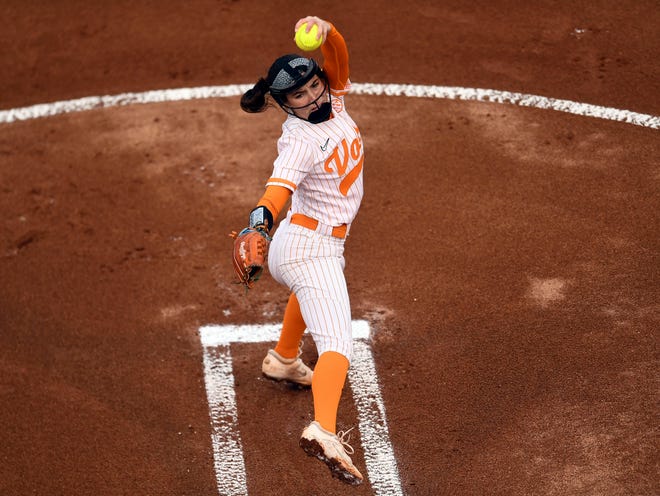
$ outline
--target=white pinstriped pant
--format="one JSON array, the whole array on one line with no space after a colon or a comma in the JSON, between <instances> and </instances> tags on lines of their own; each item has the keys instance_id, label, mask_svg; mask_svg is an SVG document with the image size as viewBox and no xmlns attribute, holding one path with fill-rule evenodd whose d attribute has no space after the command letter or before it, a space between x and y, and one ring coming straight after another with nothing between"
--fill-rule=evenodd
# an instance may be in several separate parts
<instances>
[{"instance_id":1,"label":"white pinstriped pant","mask_svg":"<svg viewBox=\"0 0 660 496\"><path fill-rule=\"evenodd\" d=\"M296 294L304 321L315 342L319 356L326 351L335 351L345 356L350 362L352 354L352 336L350 302L343 270L345 265L344 252L344 240L320 233L289 222L290 214L281 222L275 233L269 249L268 260L269 271L276 281L286 286Z\"/></svg>"}]
</instances>

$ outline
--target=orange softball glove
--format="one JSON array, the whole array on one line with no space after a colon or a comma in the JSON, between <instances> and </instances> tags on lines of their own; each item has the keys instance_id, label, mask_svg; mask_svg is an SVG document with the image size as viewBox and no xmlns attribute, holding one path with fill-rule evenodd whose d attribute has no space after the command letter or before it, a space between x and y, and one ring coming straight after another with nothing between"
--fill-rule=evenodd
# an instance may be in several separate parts
<instances>
[{"instance_id":1,"label":"orange softball glove","mask_svg":"<svg viewBox=\"0 0 660 496\"><path fill-rule=\"evenodd\" d=\"M236 283L244 285L246 289L251 289L254 283L260 279L267 261L267 257L268 249L271 238L264 229L247 227L237 234L234 230L230 235L234 239L233 250L233 266L236 279Z\"/></svg>"}]
</instances>

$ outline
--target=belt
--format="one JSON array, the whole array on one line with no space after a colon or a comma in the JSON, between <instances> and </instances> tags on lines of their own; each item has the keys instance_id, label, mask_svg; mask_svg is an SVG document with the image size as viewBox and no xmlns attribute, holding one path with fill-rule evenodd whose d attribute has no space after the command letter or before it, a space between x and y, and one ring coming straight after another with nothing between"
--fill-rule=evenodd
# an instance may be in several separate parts
<instances>
[{"instance_id":1,"label":"belt","mask_svg":"<svg viewBox=\"0 0 660 496\"><path fill-rule=\"evenodd\" d=\"M346 236L348 228L347 224L343 224L339 226L329 226L321 223L317 220L300 213L291 214L290 223L298 225L323 234L332 236L343 240Z\"/></svg>"}]
</instances>

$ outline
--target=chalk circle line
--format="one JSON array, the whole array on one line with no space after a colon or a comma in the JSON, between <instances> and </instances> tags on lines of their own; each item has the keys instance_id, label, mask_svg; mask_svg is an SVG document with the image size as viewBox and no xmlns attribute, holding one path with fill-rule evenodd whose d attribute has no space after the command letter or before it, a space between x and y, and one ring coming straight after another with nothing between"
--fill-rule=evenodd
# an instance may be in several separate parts
<instances>
[{"instance_id":1,"label":"chalk circle line","mask_svg":"<svg viewBox=\"0 0 660 496\"><path fill-rule=\"evenodd\" d=\"M590 104L529 94L489 89L425 85L365 83L352 83L351 93L358 95L385 96L399 96L423 98L456 100L506 104L552 110L588 117L616 121L653 129L660 129L660 116L657 116ZM61 114L128 105L230 97L239 96L252 87L251 83L230 85L156 90L137 93L123 93L115 95L97 96L47 103L0 111L0 124L53 116Z\"/></svg>"}]
</instances>

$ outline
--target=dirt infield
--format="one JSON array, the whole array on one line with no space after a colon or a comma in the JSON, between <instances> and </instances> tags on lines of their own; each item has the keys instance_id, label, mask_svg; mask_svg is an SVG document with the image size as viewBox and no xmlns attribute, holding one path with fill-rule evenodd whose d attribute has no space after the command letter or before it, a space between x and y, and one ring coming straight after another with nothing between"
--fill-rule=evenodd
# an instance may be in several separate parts
<instances>
[{"instance_id":1,"label":"dirt infield","mask_svg":"<svg viewBox=\"0 0 660 496\"><path fill-rule=\"evenodd\" d=\"M648 495L660 493L657 459L657 330L660 326L660 136L656 129L514 105L421 98L353 95L346 100L365 140L365 199L346 246L346 273L355 319L368 319L374 331L371 343L403 491L406 496L465 495ZM287 292L267 277L246 297L231 281L229 231L242 227L270 172L282 116L275 109L255 117L242 112L235 97L106 108L0 125L0 420L4 433L0 449L0 495L217 495L199 327L206 324L272 323L282 317ZM427 84L506 90L660 115L659 12L655 2L594 2L580 11L551 2L405 2L365 1L351 10L330 11L325 2L309 1L302 10L284 1L113 2L112 7L81 1L10 2L3 9L7 25L0 34L0 110L96 95L254 82L278 54L294 51L292 25L310 12L332 20L347 38L354 82ZM233 345L236 394L250 495L373 495L371 483L352 489L330 478L325 467L303 455L296 442L311 416L311 394L262 379L259 364L268 345ZM342 400L338 428L354 426L358 412L348 389ZM357 437L355 464L364 469L364 453ZM304 357L314 364L315 348L307 340Z\"/></svg>"}]
</instances>

